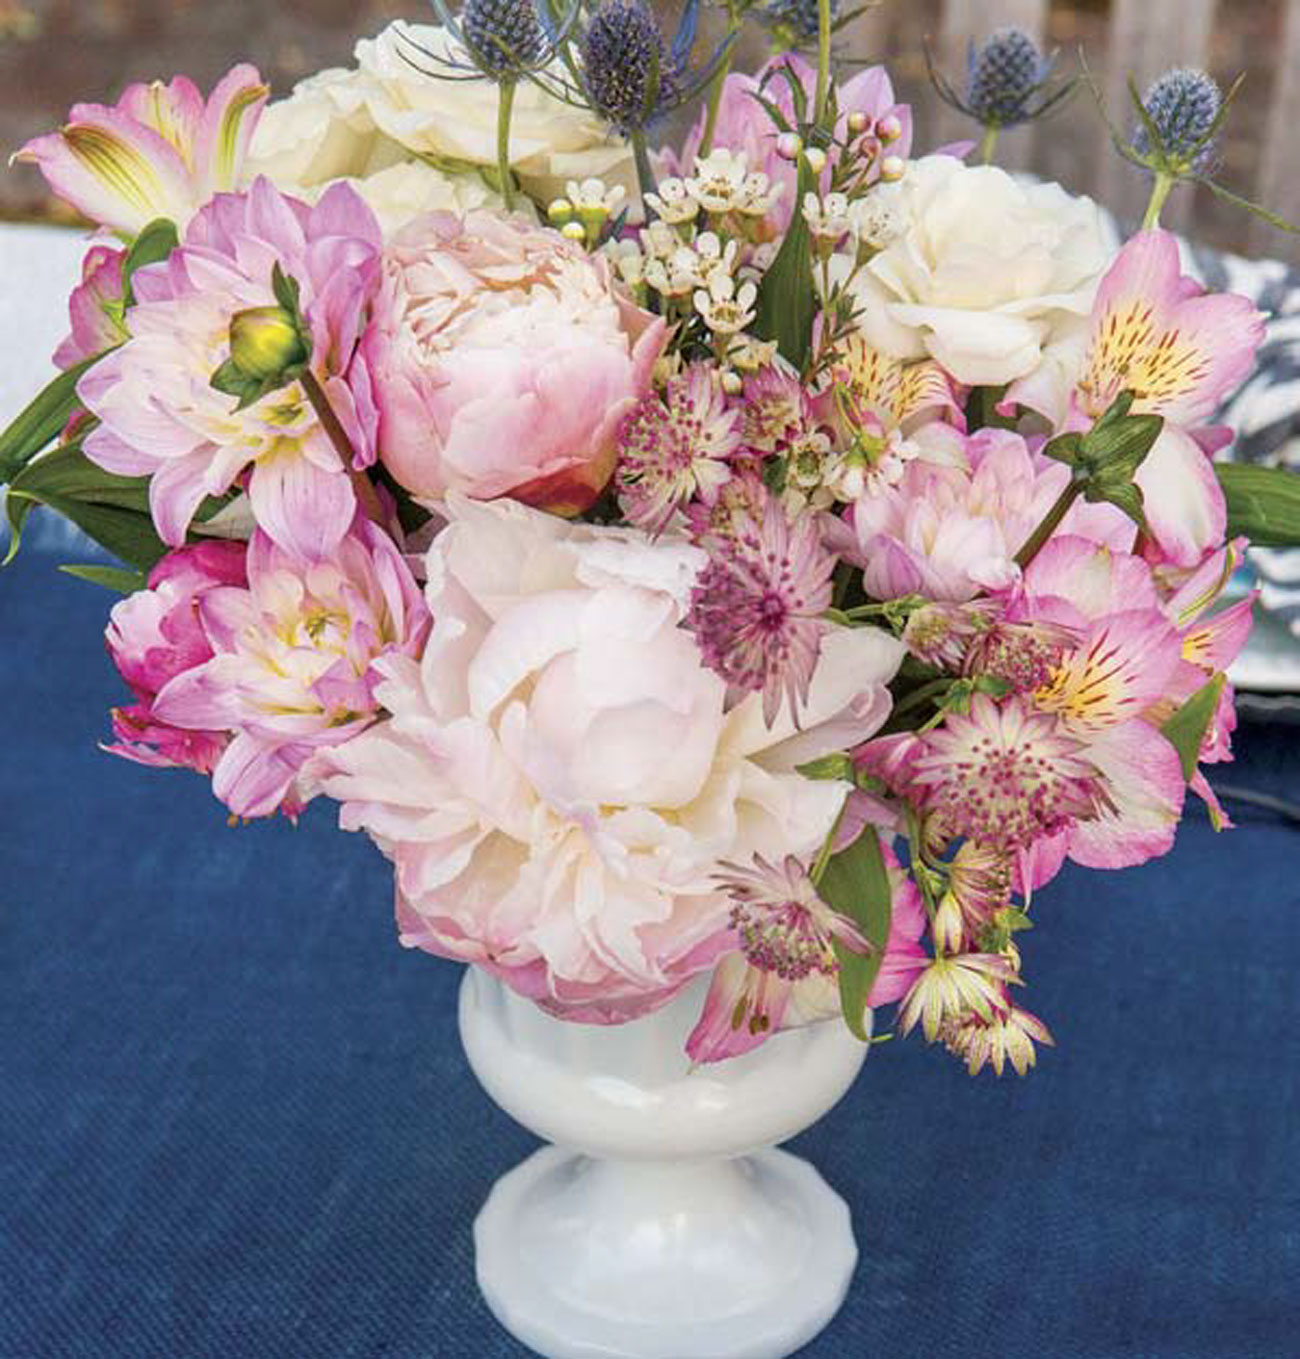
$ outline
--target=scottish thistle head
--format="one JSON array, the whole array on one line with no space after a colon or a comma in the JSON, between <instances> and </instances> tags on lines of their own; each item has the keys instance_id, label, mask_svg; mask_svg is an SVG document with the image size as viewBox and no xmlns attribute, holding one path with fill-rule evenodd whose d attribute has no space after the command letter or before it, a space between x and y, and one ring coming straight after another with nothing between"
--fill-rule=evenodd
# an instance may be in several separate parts
<instances>
[{"instance_id":1,"label":"scottish thistle head","mask_svg":"<svg viewBox=\"0 0 1300 1359\"><path fill-rule=\"evenodd\" d=\"M1168 71L1151 84L1141 102L1139 117L1131 138L1131 150L1154 170L1178 173L1190 170L1203 174L1212 164L1216 155L1213 136L1223 105L1223 95L1217 83L1205 72L1190 68L1179 68Z\"/></svg>"}]
</instances>

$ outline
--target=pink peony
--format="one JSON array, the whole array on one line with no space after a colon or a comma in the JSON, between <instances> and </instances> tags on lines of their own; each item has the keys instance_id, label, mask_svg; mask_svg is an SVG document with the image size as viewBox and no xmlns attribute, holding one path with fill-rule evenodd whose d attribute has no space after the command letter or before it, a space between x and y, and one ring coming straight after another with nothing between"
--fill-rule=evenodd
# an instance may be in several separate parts
<instances>
[{"instance_id":1,"label":"pink peony","mask_svg":"<svg viewBox=\"0 0 1300 1359\"><path fill-rule=\"evenodd\" d=\"M170 552L152 569L146 589L135 593L114 606L105 636L110 656L137 698L135 705L113 710L113 729L118 741L107 750L148 766L189 768L210 775L229 739L227 731L178 728L159 718L154 708L157 695L175 676L209 661L214 653L199 619L200 602L209 591L225 587L242 587L246 581L243 543L209 541Z\"/></svg>"},{"instance_id":2,"label":"pink peony","mask_svg":"<svg viewBox=\"0 0 1300 1359\"><path fill-rule=\"evenodd\" d=\"M247 583L206 590L193 604L207 650L179 669L154 698L153 710L166 724L192 731L226 731L233 734L214 769L213 792L239 816L268 816L291 797L295 802L310 790L304 767L315 753L349 740L369 726L377 714L375 661L390 654L419 655L429 628L429 615L412 575L391 538L369 521L359 518L325 563L293 557L258 531L247 547Z\"/></svg>"},{"instance_id":3,"label":"pink peony","mask_svg":"<svg viewBox=\"0 0 1300 1359\"><path fill-rule=\"evenodd\" d=\"M101 423L85 440L86 456L107 470L128 476L151 476L149 504L161 539L178 547L203 497L225 493L251 465L247 488L257 524L277 543L304 556L329 556L352 522L356 502L350 474L298 381L279 388L239 411L237 398L212 388L212 375L230 356L230 322L237 313L275 305L271 275L276 264L300 286L299 302L312 336L311 370L344 422L353 426L349 391L340 376L350 362L378 274L380 231L373 215L353 190L342 184L328 191L314 208L282 195L264 178L243 195L219 195L197 215L170 260L138 271L133 282L137 301L124 318L129 339L87 372L78 385L78 396Z\"/></svg>"},{"instance_id":4,"label":"pink peony","mask_svg":"<svg viewBox=\"0 0 1300 1359\"><path fill-rule=\"evenodd\" d=\"M437 501L453 490L481 500L506 496L560 513L577 513L591 504L613 474L619 424L649 388L650 373L664 340L665 324L617 300L601 265L554 232L476 212L462 222L446 214L432 214L402 231L386 252L383 290L354 382L362 405L373 387L379 454L390 474L414 496Z\"/></svg>"}]
</instances>

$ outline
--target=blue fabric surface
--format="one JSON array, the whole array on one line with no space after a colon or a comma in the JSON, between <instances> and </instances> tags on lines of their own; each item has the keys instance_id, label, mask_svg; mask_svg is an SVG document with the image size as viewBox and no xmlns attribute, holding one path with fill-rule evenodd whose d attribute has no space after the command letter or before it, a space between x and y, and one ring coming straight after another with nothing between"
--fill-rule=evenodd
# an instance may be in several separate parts
<instances>
[{"instance_id":1,"label":"blue fabric surface","mask_svg":"<svg viewBox=\"0 0 1300 1359\"><path fill-rule=\"evenodd\" d=\"M458 968L396 945L387 868L365 841L336 833L326 808L313 808L296 831L285 823L233 830L199 778L139 769L96 750L120 690L99 638L111 597L33 554L0 575L0 670L7 718L0 774L0 844L4 860L0 994L0 1357L150 1359L514 1358L527 1353L496 1326L474 1290L470 1224L490 1183L535 1145L480 1093L460 1054L453 1017ZM876 1050L851 1096L795 1145L852 1203L863 1258L846 1309L802 1359L872 1356L1212 1356L1235 1359L1300 1354L1300 834L1267 815L1240 812L1241 831L1217 839L1195 810L1168 860L1121 875L1064 874L1039 903L1040 928L1024 940L1031 1007L1052 1025L1060 1045L1028 1080L969 1079L954 1061L911 1040ZM1231 781L1282 794L1300 792L1300 728L1244 730Z\"/></svg>"}]
</instances>

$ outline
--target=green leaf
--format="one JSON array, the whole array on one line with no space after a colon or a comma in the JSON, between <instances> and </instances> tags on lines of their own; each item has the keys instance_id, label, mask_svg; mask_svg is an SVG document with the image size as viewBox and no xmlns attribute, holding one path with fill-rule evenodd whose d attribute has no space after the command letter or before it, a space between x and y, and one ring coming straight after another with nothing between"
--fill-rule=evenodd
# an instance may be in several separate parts
<instances>
[{"instance_id":1,"label":"green leaf","mask_svg":"<svg viewBox=\"0 0 1300 1359\"><path fill-rule=\"evenodd\" d=\"M33 457L57 437L78 403L75 390L77 382L97 359L91 357L62 373L43 389L0 435L0 483L9 483Z\"/></svg>"},{"instance_id":2,"label":"green leaf","mask_svg":"<svg viewBox=\"0 0 1300 1359\"><path fill-rule=\"evenodd\" d=\"M837 780L852 782L855 776L855 768L850 757L842 752L836 752L797 766L796 771L804 777L813 780Z\"/></svg>"},{"instance_id":3,"label":"green leaf","mask_svg":"<svg viewBox=\"0 0 1300 1359\"><path fill-rule=\"evenodd\" d=\"M1195 776L1201 746L1220 699L1226 680L1225 674L1217 674L1194 694L1161 726L1161 732L1174 747L1179 755L1185 780L1189 782Z\"/></svg>"},{"instance_id":4,"label":"green leaf","mask_svg":"<svg viewBox=\"0 0 1300 1359\"><path fill-rule=\"evenodd\" d=\"M61 565L58 570L66 574L104 587L123 595L128 595L145 588L147 584L145 573L108 566L86 565Z\"/></svg>"},{"instance_id":5,"label":"green leaf","mask_svg":"<svg viewBox=\"0 0 1300 1359\"><path fill-rule=\"evenodd\" d=\"M868 995L882 964L892 913L892 891L877 831L869 825L852 845L830 858L818 884L819 894L828 905L854 922L874 947L870 953L859 953L837 943L838 975L842 1011L850 1031L863 1042L867 1040L864 1020Z\"/></svg>"},{"instance_id":6,"label":"green leaf","mask_svg":"<svg viewBox=\"0 0 1300 1359\"><path fill-rule=\"evenodd\" d=\"M782 355L797 368L802 369L811 344L812 327L816 309L816 291L813 275L810 231L801 213L796 211L778 255L762 281L754 330L761 339L775 340ZM814 176L801 157L796 202L802 202L803 194L815 187Z\"/></svg>"},{"instance_id":7,"label":"green leaf","mask_svg":"<svg viewBox=\"0 0 1300 1359\"><path fill-rule=\"evenodd\" d=\"M1292 234L1300 233L1300 227L1261 205L1231 191L1216 181L1203 176L1191 176L1196 182L1204 185L1219 199L1231 205L1245 210L1279 230Z\"/></svg>"},{"instance_id":8,"label":"green leaf","mask_svg":"<svg viewBox=\"0 0 1300 1359\"><path fill-rule=\"evenodd\" d=\"M1092 503L1106 502L1114 505L1126 514L1143 533L1150 533L1144 509L1144 499L1141 489L1131 481L1117 480L1113 482L1100 480L1088 484L1084 493L1085 499Z\"/></svg>"},{"instance_id":9,"label":"green leaf","mask_svg":"<svg viewBox=\"0 0 1300 1359\"><path fill-rule=\"evenodd\" d=\"M1300 474L1281 469L1238 463L1221 463L1214 466L1227 503L1228 537L1244 535L1255 545L1273 547L1300 546Z\"/></svg>"},{"instance_id":10,"label":"green leaf","mask_svg":"<svg viewBox=\"0 0 1300 1359\"><path fill-rule=\"evenodd\" d=\"M1073 467L1078 465L1083 444L1083 434L1075 432L1071 432L1056 436L1043 446L1042 451L1044 455Z\"/></svg>"},{"instance_id":11,"label":"green leaf","mask_svg":"<svg viewBox=\"0 0 1300 1359\"><path fill-rule=\"evenodd\" d=\"M78 501L50 494L39 501L67 518L119 559L142 570L149 570L168 550L159 538L149 516L115 506ZM30 507L35 498L20 495L11 488L9 495L10 505L16 500L26 500ZM17 549L18 542L16 533L7 560L11 559ZM11 526L15 523L11 511Z\"/></svg>"},{"instance_id":12,"label":"green leaf","mask_svg":"<svg viewBox=\"0 0 1300 1359\"><path fill-rule=\"evenodd\" d=\"M126 256L122 269L124 302L127 307L134 305L133 277L139 269L166 260L177 247L179 242L177 227L169 218L158 218L147 224L136 237Z\"/></svg>"}]
</instances>

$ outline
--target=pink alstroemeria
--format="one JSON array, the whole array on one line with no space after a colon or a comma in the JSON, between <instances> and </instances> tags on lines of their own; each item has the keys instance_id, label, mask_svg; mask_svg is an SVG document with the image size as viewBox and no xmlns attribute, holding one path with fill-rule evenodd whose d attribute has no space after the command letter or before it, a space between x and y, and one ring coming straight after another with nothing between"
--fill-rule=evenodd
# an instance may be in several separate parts
<instances>
[{"instance_id":1,"label":"pink alstroemeria","mask_svg":"<svg viewBox=\"0 0 1300 1359\"><path fill-rule=\"evenodd\" d=\"M113 662L136 696L136 704L113 710L112 719L117 743L106 747L110 752L152 767L182 767L210 775L229 740L228 731L176 727L159 718L155 704L158 693L178 675L210 660L214 653L199 620L199 604L207 593L225 587L243 587L246 581L244 544L214 540L178 549L166 555L151 571L146 587L114 605L105 639Z\"/></svg>"},{"instance_id":2,"label":"pink alstroemeria","mask_svg":"<svg viewBox=\"0 0 1300 1359\"><path fill-rule=\"evenodd\" d=\"M360 516L327 562L309 562L285 552L263 533L256 533L247 548L247 587L212 588L197 599L197 611L212 657L179 673L157 693L152 710L162 721L179 728L233 733L213 772L213 792L238 816L270 815L289 796L311 795L303 770L311 756L348 740L370 726L377 713L375 660L394 654L419 655L430 627L429 611L407 565L389 536Z\"/></svg>"},{"instance_id":3,"label":"pink alstroemeria","mask_svg":"<svg viewBox=\"0 0 1300 1359\"><path fill-rule=\"evenodd\" d=\"M124 321L124 289L122 271L127 252L98 243L90 248L82 263L82 280L69 297L70 332L55 352L52 360L60 369L67 369L82 361L99 355L123 342L128 336Z\"/></svg>"},{"instance_id":4,"label":"pink alstroemeria","mask_svg":"<svg viewBox=\"0 0 1300 1359\"><path fill-rule=\"evenodd\" d=\"M247 489L256 522L281 546L308 558L329 556L352 522L356 501L349 468L322 425L299 380L275 390L241 411L236 398L212 388L212 375L230 356L231 319L239 312L276 305L271 279L276 265L300 286L300 306L312 335L311 370L345 426L356 428L350 392L342 377L355 350L368 303L378 284L380 229L372 213L353 189L339 183L313 207L283 195L263 177L246 194L217 196L194 220L168 261L138 271L133 282L137 301L125 317L128 340L92 368L77 385L82 402L102 423L86 438L85 453L97 465L126 476L150 476L151 515L163 541L179 547L204 496L226 493L251 463ZM357 448L353 468L365 465L368 450Z\"/></svg>"},{"instance_id":5,"label":"pink alstroemeria","mask_svg":"<svg viewBox=\"0 0 1300 1359\"><path fill-rule=\"evenodd\" d=\"M243 161L269 91L254 66L238 65L219 82L206 102L194 82L180 75L168 83L130 84L116 105L75 104L65 127L27 142L15 159L36 163L53 192L98 224L131 238L155 218L168 218L182 230L215 193L234 189L239 184Z\"/></svg>"},{"instance_id":6,"label":"pink alstroemeria","mask_svg":"<svg viewBox=\"0 0 1300 1359\"><path fill-rule=\"evenodd\" d=\"M1146 519L1162 556L1178 565L1193 566L1224 537L1225 513L1223 498L1205 446L1219 440L1201 427L1254 366L1254 355L1265 334L1264 317L1247 298L1232 294L1209 294L1181 271L1177 240L1158 228L1137 234L1124 246L1100 285L1086 335L1062 344L1032 376L1010 387L1005 400L1041 411L1063 428L1087 428L1126 390L1134 394L1134 412L1163 415L1166 427L1133 478L1143 492Z\"/></svg>"},{"instance_id":7,"label":"pink alstroemeria","mask_svg":"<svg viewBox=\"0 0 1300 1359\"><path fill-rule=\"evenodd\" d=\"M719 1061L754 1049L778 1031L833 1017L840 1012L835 941L862 952L870 947L853 924L821 899L804 866L792 857L777 867L756 856L754 868L732 868L718 880L729 889L734 904L730 921L737 947L717 964L701 1017L687 1041L687 1054L696 1062ZM891 925L881 966L866 1002L875 1008L902 998L929 960L919 943L926 923L918 891L886 848L886 864L893 890Z\"/></svg>"}]
</instances>

